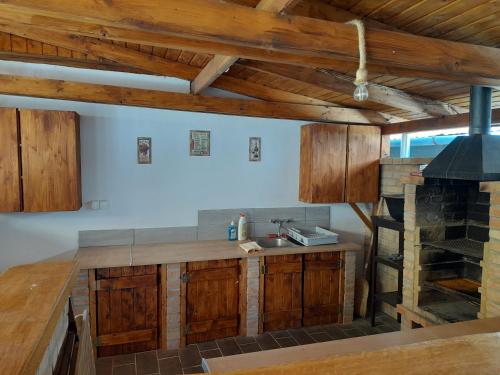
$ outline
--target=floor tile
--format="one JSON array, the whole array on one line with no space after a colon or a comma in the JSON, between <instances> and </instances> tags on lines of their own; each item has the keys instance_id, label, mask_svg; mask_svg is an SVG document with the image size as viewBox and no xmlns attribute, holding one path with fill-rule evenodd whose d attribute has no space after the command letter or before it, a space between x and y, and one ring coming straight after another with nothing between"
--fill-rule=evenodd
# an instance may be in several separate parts
<instances>
[{"instance_id":1,"label":"floor tile","mask_svg":"<svg viewBox=\"0 0 500 375\"><path fill-rule=\"evenodd\" d=\"M272 336L276 339L288 337L290 337L290 333L288 331L284 330L280 331L276 331L270 332Z\"/></svg>"},{"instance_id":2,"label":"floor tile","mask_svg":"<svg viewBox=\"0 0 500 375\"><path fill-rule=\"evenodd\" d=\"M292 330L288 330L293 338L301 345L303 345L310 344L315 342L309 334L304 331L306 330L300 329L296 329Z\"/></svg>"},{"instance_id":3,"label":"floor tile","mask_svg":"<svg viewBox=\"0 0 500 375\"><path fill-rule=\"evenodd\" d=\"M240 345L241 351L244 353L248 353L261 351L261 349L257 342L253 342L255 343L244 344L246 345Z\"/></svg>"},{"instance_id":4,"label":"floor tile","mask_svg":"<svg viewBox=\"0 0 500 375\"><path fill-rule=\"evenodd\" d=\"M327 333L334 339L336 340L340 339L344 339L348 337L347 336L345 332L337 325L331 325L326 328Z\"/></svg>"},{"instance_id":5,"label":"floor tile","mask_svg":"<svg viewBox=\"0 0 500 375\"><path fill-rule=\"evenodd\" d=\"M204 373L204 371L202 367L200 366L193 366L195 367L185 368L183 370L184 374L197 374Z\"/></svg>"},{"instance_id":6,"label":"floor tile","mask_svg":"<svg viewBox=\"0 0 500 375\"><path fill-rule=\"evenodd\" d=\"M213 358L222 357L222 354L220 350L218 349L211 349L213 350L200 351L200 354L202 358L208 359Z\"/></svg>"},{"instance_id":7,"label":"floor tile","mask_svg":"<svg viewBox=\"0 0 500 375\"><path fill-rule=\"evenodd\" d=\"M238 345L244 345L254 343L256 343L256 341L255 337L237 336L239 337L235 337L235 341L236 341Z\"/></svg>"},{"instance_id":8,"label":"floor tile","mask_svg":"<svg viewBox=\"0 0 500 375\"><path fill-rule=\"evenodd\" d=\"M167 358L159 360L159 364L160 374L163 375L178 375L183 374L182 367L180 362L179 357L169 357L171 358Z\"/></svg>"},{"instance_id":9,"label":"floor tile","mask_svg":"<svg viewBox=\"0 0 500 375\"><path fill-rule=\"evenodd\" d=\"M96 362L96 371L97 375L110 375L112 372L112 357L105 357L103 358L99 358Z\"/></svg>"},{"instance_id":10,"label":"floor tile","mask_svg":"<svg viewBox=\"0 0 500 375\"><path fill-rule=\"evenodd\" d=\"M113 367L119 366L127 364L135 364L135 355L133 352L132 354L128 354L120 355L112 357Z\"/></svg>"},{"instance_id":11,"label":"floor tile","mask_svg":"<svg viewBox=\"0 0 500 375\"><path fill-rule=\"evenodd\" d=\"M264 333L264 334L257 336L256 339L257 343L258 343L262 350L267 350L279 348L279 345L269 333Z\"/></svg>"},{"instance_id":12,"label":"floor tile","mask_svg":"<svg viewBox=\"0 0 500 375\"><path fill-rule=\"evenodd\" d=\"M324 342L331 341L333 338L325 332L319 332L317 333L312 333L310 334L313 339L317 342Z\"/></svg>"},{"instance_id":13,"label":"floor tile","mask_svg":"<svg viewBox=\"0 0 500 375\"><path fill-rule=\"evenodd\" d=\"M291 337L285 337L281 338L277 338L276 340L280 346L281 347L283 348L288 347L296 346L299 344Z\"/></svg>"},{"instance_id":14,"label":"floor tile","mask_svg":"<svg viewBox=\"0 0 500 375\"><path fill-rule=\"evenodd\" d=\"M176 350L164 350L158 349L157 352L158 359L161 359L173 357L178 357L179 355L179 351L175 349Z\"/></svg>"},{"instance_id":15,"label":"floor tile","mask_svg":"<svg viewBox=\"0 0 500 375\"><path fill-rule=\"evenodd\" d=\"M311 334L312 333L320 333L325 332L325 326L308 326L310 327L305 327L303 328L306 332Z\"/></svg>"},{"instance_id":16,"label":"floor tile","mask_svg":"<svg viewBox=\"0 0 500 375\"><path fill-rule=\"evenodd\" d=\"M152 351L144 352L140 353L136 353L136 363L137 375L146 375L155 374L159 373L158 360L156 350Z\"/></svg>"},{"instance_id":17,"label":"floor tile","mask_svg":"<svg viewBox=\"0 0 500 375\"><path fill-rule=\"evenodd\" d=\"M136 375L136 372L135 363L133 364L129 364L123 365L116 367L113 368L113 375Z\"/></svg>"},{"instance_id":18,"label":"floor tile","mask_svg":"<svg viewBox=\"0 0 500 375\"><path fill-rule=\"evenodd\" d=\"M242 353L238 345L237 345L235 340L231 338L227 338L229 339L225 339L217 340L217 344L222 352L223 356L227 356L231 355L240 354Z\"/></svg>"},{"instance_id":19,"label":"floor tile","mask_svg":"<svg viewBox=\"0 0 500 375\"><path fill-rule=\"evenodd\" d=\"M179 354L181 363L183 368L186 368L195 366L199 366L201 363L201 357L198 349L196 345L190 345L185 348L180 350L179 349Z\"/></svg>"},{"instance_id":20,"label":"floor tile","mask_svg":"<svg viewBox=\"0 0 500 375\"><path fill-rule=\"evenodd\" d=\"M197 345L200 352L203 351L215 349L218 349L218 346L216 342L214 341L210 341L208 342L199 343L195 344Z\"/></svg>"}]
</instances>

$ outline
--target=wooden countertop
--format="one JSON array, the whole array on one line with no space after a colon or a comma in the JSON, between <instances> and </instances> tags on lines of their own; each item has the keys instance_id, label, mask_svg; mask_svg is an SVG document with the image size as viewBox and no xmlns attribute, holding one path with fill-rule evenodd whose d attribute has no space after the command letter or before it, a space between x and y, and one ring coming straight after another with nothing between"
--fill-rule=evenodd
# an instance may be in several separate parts
<instances>
[{"instance_id":1,"label":"wooden countertop","mask_svg":"<svg viewBox=\"0 0 500 375\"><path fill-rule=\"evenodd\" d=\"M35 374L54 332L54 328L61 315L70 293L77 274L78 266L73 262L48 262L12 267L0 275L0 374L5 375L31 375Z\"/></svg>"},{"instance_id":2,"label":"wooden countertop","mask_svg":"<svg viewBox=\"0 0 500 375\"><path fill-rule=\"evenodd\" d=\"M376 375L417 375L440 374L468 375L472 374L491 375L498 375L500 371L500 333L485 333L423 342L380 350L333 356L322 360L302 362L263 368L229 372L225 374L244 375L357 375L363 374Z\"/></svg>"},{"instance_id":3,"label":"wooden countertop","mask_svg":"<svg viewBox=\"0 0 500 375\"><path fill-rule=\"evenodd\" d=\"M204 369L211 373L227 373L240 370L245 370L282 365L307 361L315 361L334 356L369 352L439 339L449 339L454 337L477 334L500 332L500 317L435 326L426 328L415 329L410 331L401 331L313 344L253 353L203 360ZM370 370L359 373L371 374Z\"/></svg>"},{"instance_id":4,"label":"wooden countertop","mask_svg":"<svg viewBox=\"0 0 500 375\"><path fill-rule=\"evenodd\" d=\"M133 266L155 264L182 263L181 262L242 258L261 256L310 253L317 252L354 251L362 250L359 245L352 243L341 243L337 244L306 247L305 246L267 249L257 254L248 254L239 247L239 242L235 242L223 240L211 240L209 241L197 241L177 243L124 246L108 246L80 248L76 256L81 269L92 269L97 268Z\"/></svg>"}]
</instances>

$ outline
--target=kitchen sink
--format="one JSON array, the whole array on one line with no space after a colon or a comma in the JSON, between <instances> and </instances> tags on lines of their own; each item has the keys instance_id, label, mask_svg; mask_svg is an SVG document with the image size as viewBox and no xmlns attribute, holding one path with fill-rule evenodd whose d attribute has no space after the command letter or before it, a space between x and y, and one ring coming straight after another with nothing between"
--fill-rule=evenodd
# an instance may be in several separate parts
<instances>
[{"instance_id":1,"label":"kitchen sink","mask_svg":"<svg viewBox=\"0 0 500 375\"><path fill-rule=\"evenodd\" d=\"M259 245L264 248L274 248L293 247L299 247L296 244L288 240L281 238L258 238L256 241L258 245Z\"/></svg>"}]
</instances>

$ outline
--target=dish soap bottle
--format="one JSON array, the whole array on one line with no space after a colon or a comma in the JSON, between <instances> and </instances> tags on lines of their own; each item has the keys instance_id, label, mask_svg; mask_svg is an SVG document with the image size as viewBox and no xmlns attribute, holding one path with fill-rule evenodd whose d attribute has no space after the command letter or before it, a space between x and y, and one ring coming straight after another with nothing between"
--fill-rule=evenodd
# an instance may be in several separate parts
<instances>
[{"instance_id":1,"label":"dish soap bottle","mask_svg":"<svg viewBox=\"0 0 500 375\"><path fill-rule=\"evenodd\" d=\"M235 224L234 221L231 221L231 222L227 229L228 239L230 241L235 241L237 238L237 229Z\"/></svg>"},{"instance_id":2,"label":"dish soap bottle","mask_svg":"<svg viewBox=\"0 0 500 375\"><path fill-rule=\"evenodd\" d=\"M247 239L247 223L246 216L242 213L241 212L238 224L238 241L242 241Z\"/></svg>"}]
</instances>

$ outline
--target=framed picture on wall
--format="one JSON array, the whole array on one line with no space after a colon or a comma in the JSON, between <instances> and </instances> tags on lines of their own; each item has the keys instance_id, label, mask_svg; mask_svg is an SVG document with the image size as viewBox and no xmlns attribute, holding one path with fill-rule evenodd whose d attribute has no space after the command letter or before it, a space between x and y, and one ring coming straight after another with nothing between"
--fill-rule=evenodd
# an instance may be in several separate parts
<instances>
[{"instance_id":1,"label":"framed picture on wall","mask_svg":"<svg viewBox=\"0 0 500 375\"><path fill-rule=\"evenodd\" d=\"M210 131L200 130L190 130L190 156L210 156Z\"/></svg>"},{"instance_id":2,"label":"framed picture on wall","mask_svg":"<svg viewBox=\"0 0 500 375\"><path fill-rule=\"evenodd\" d=\"M137 140L137 160L138 164L151 164L152 160L151 155L151 150L152 142L150 137L138 137Z\"/></svg>"},{"instance_id":3,"label":"framed picture on wall","mask_svg":"<svg viewBox=\"0 0 500 375\"><path fill-rule=\"evenodd\" d=\"M251 161L256 162L261 161L261 138L259 137L250 137L249 140L249 161Z\"/></svg>"}]
</instances>

